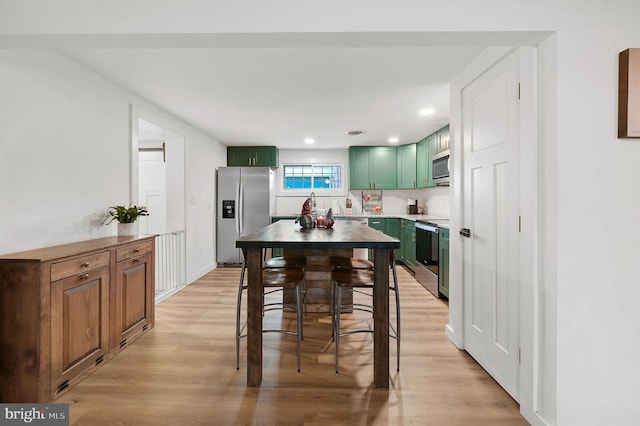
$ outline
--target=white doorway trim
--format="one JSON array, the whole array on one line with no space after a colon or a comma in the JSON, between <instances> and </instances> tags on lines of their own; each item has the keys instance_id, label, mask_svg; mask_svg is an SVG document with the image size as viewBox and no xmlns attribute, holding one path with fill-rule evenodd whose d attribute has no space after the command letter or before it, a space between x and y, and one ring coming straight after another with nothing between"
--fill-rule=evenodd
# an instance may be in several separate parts
<instances>
[{"instance_id":1,"label":"white doorway trim","mask_svg":"<svg viewBox=\"0 0 640 426\"><path fill-rule=\"evenodd\" d=\"M465 349L464 321L465 310L462 284L463 279L462 245L457 231L464 226L461 215L462 197L462 147L460 142L462 135L462 89L507 55L516 54L520 56L521 81L520 122L520 180L519 184L521 195L520 209L523 225L521 239L519 318L521 359L519 369L521 414L532 424L547 424L538 414L538 393L540 388L555 389L555 385L541 384L548 372L541 371L545 364L540 360L542 353L538 347L539 330L547 319L539 315L539 279L537 271L541 270L537 254L539 236L542 231L539 226L538 146L538 80L537 50L533 48L496 47L487 49L453 80L451 86L451 121L450 125L452 160L451 203L450 278L451 282L449 299L450 317L445 332L449 339L460 349Z\"/></svg>"},{"instance_id":2,"label":"white doorway trim","mask_svg":"<svg viewBox=\"0 0 640 426\"><path fill-rule=\"evenodd\" d=\"M187 171L186 164L186 132L156 115L131 104L131 179L130 198L133 203L147 202L140 199L141 184L146 186L158 184L161 189L158 193L163 195L159 212L164 217L155 222L155 227L147 232L156 235L156 304L186 286L186 238L186 219L187 215L186 190ZM155 145L160 141L162 142L161 173L154 173L152 168L140 166L141 157L146 162L149 158L139 156L140 148ZM150 140L140 141L141 132L150 136ZM139 178L142 170L144 179ZM153 211L149 210L149 214L153 216Z\"/></svg>"}]
</instances>

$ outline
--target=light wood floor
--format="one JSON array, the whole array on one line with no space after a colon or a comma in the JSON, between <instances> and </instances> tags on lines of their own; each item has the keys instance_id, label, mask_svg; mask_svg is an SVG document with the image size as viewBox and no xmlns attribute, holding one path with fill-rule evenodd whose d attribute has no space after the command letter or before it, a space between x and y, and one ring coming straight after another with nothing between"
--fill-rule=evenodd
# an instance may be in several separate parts
<instances>
[{"instance_id":1,"label":"light wood floor","mask_svg":"<svg viewBox=\"0 0 640 426\"><path fill-rule=\"evenodd\" d=\"M330 318L321 314L310 314L305 318L302 366L302 373L296 372L295 337L270 333L264 335L264 359L263 382L260 388L246 388L246 342L242 342L241 367L238 372L235 367L235 308L239 268L218 268L156 307L156 327L55 402L70 404L70 423L76 425L436 425L514 425L527 424L519 413L519 407L468 354L455 348L444 336L448 308L445 302L436 299L415 281L403 268L399 268L403 329L401 372L395 372L395 341L390 341L391 381L389 390L372 389L372 336L365 334L349 336L341 340L340 374L336 374L334 368L334 346L330 340ZM295 317L272 311L265 320L276 326L295 327ZM354 319L343 322L345 326L367 320L354 314Z\"/></svg>"}]
</instances>

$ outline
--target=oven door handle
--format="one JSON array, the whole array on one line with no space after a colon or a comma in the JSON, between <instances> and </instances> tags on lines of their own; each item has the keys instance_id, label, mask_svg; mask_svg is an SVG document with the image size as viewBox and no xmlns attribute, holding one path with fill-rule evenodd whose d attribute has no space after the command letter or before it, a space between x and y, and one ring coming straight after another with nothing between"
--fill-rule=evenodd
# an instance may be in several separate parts
<instances>
[{"instance_id":1,"label":"oven door handle","mask_svg":"<svg viewBox=\"0 0 640 426\"><path fill-rule=\"evenodd\" d=\"M417 229L423 230L435 233L437 233L439 232L439 228L437 226L433 226L422 223L415 222L417 223L415 225Z\"/></svg>"}]
</instances>

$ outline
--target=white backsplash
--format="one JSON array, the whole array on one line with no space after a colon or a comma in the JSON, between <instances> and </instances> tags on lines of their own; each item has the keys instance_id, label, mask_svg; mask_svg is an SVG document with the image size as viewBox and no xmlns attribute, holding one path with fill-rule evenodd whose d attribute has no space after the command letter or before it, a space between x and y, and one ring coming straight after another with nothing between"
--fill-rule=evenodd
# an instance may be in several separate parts
<instances>
[{"instance_id":1,"label":"white backsplash","mask_svg":"<svg viewBox=\"0 0 640 426\"><path fill-rule=\"evenodd\" d=\"M383 190L383 214L406 214L407 200L409 198L417 199L418 206L426 209L424 213L430 215L448 218L450 214L449 191L449 187L437 187L432 188L413 190ZM292 197L277 196L276 199L276 215L296 215L300 214L302 206L308 196ZM334 212L334 214L344 214L346 197L330 197L316 196L316 208L322 208L327 209L332 208L334 199L339 207L339 212ZM353 202L352 211L353 215L358 215L362 214L362 202L361 204L362 191L350 191L349 196Z\"/></svg>"},{"instance_id":2,"label":"white backsplash","mask_svg":"<svg viewBox=\"0 0 640 426\"><path fill-rule=\"evenodd\" d=\"M424 190L427 194L423 204L425 208L425 213L434 216L446 218L450 218L450 191L448 186L442 186Z\"/></svg>"},{"instance_id":3,"label":"white backsplash","mask_svg":"<svg viewBox=\"0 0 640 426\"><path fill-rule=\"evenodd\" d=\"M442 217L450 217L449 187L444 186L423 189L409 190L382 190L383 196L382 202L383 214L406 214L407 198L417 199L419 207L425 209L424 214ZM342 164L344 168L344 173L343 177L348 185L348 150L304 150L280 150L279 155L280 164L310 164L327 163ZM341 195L324 196L316 194L316 208L322 208L327 209L332 208L334 199L338 204L340 211L333 214L345 214L345 202L347 197L351 198L353 204L352 209L352 215L362 215L362 204L361 199L363 191L356 191L342 191ZM310 195L312 191L297 196L285 195L281 188L276 187L275 208L275 215L299 215L304 202ZM279 168L275 179L279 182L282 179Z\"/></svg>"}]
</instances>

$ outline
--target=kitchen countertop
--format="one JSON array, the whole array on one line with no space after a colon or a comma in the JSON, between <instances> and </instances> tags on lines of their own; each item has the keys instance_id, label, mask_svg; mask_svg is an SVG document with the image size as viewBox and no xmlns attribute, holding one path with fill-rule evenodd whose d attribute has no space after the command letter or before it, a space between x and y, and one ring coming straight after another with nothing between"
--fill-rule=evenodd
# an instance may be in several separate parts
<instances>
[{"instance_id":1,"label":"kitchen countertop","mask_svg":"<svg viewBox=\"0 0 640 426\"><path fill-rule=\"evenodd\" d=\"M334 218L339 219L347 219L380 218L397 218L416 221L419 220L425 221L434 220L448 220L448 218L437 216L432 215L406 214L386 214L364 214L342 215L334 215ZM272 218L295 218L300 215L291 215L283 214L281 215L273 215Z\"/></svg>"}]
</instances>

